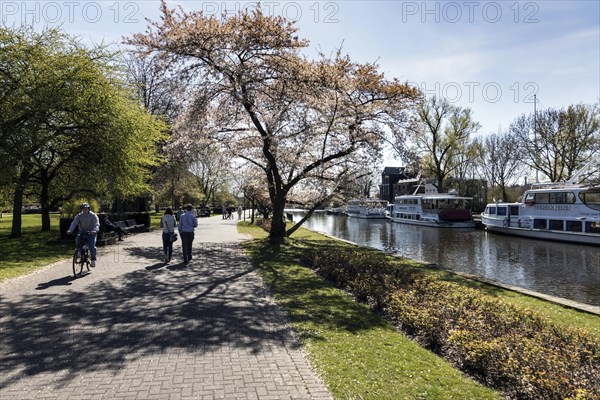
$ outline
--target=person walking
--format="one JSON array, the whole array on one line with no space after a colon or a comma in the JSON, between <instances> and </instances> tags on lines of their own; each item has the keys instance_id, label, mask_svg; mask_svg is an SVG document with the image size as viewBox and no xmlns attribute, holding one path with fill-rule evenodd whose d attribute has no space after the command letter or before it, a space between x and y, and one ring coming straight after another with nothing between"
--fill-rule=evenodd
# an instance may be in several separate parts
<instances>
[{"instance_id":1,"label":"person walking","mask_svg":"<svg viewBox=\"0 0 600 400\"><path fill-rule=\"evenodd\" d=\"M241 205L239 205L237 209L238 216L238 220L241 220L242 215L243 211L243 209Z\"/></svg>"},{"instance_id":2,"label":"person walking","mask_svg":"<svg viewBox=\"0 0 600 400\"><path fill-rule=\"evenodd\" d=\"M173 211L170 207L165 210L165 212L160 222L160 228L162 228L162 237L164 258L164 262L167 263L171 261L173 250L173 242L172 237L175 233L175 228L177 225L174 215Z\"/></svg>"},{"instance_id":3,"label":"person walking","mask_svg":"<svg viewBox=\"0 0 600 400\"><path fill-rule=\"evenodd\" d=\"M180 234L182 243L183 259L185 263L189 262L192 258L192 243L194 239L194 231L198 224L196 215L192 212L193 208L191 204L186 205L186 212L181 215L178 227L178 230Z\"/></svg>"}]
</instances>

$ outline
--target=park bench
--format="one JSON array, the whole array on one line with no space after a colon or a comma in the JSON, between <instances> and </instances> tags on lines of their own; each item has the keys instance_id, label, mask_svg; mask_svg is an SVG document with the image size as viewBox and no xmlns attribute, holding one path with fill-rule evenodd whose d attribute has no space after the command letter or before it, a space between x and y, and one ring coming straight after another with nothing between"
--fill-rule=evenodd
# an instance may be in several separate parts
<instances>
[{"instance_id":1,"label":"park bench","mask_svg":"<svg viewBox=\"0 0 600 400\"><path fill-rule=\"evenodd\" d=\"M131 232L133 232L134 228L127 226L126 222L124 221L115 221L114 224L119 227L127 234Z\"/></svg>"},{"instance_id":2,"label":"park bench","mask_svg":"<svg viewBox=\"0 0 600 400\"><path fill-rule=\"evenodd\" d=\"M143 224L137 224L135 220L133 219L130 219L126 220L127 227L131 229L132 232L141 232L145 231L145 225Z\"/></svg>"}]
</instances>

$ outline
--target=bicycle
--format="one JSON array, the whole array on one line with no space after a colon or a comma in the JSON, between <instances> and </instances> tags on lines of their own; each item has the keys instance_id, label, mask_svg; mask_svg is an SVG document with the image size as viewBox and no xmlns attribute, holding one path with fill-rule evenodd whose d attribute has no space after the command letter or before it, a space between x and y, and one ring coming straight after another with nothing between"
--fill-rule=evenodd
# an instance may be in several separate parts
<instances>
[{"instance_id":1,"label":"bicycle","mask_svg":"<svg viewBox=\"0 0 600 400\"><path fill-rule=\"evenodd\" d=\"M90 272L90 256L88 242L88 233L79 233L79 243L83 243L80 249L76 243L76 248L73 256L73 260L72 264L74 277L76 278L81 276L85 267Z\"/></svg>"}]
</instances>

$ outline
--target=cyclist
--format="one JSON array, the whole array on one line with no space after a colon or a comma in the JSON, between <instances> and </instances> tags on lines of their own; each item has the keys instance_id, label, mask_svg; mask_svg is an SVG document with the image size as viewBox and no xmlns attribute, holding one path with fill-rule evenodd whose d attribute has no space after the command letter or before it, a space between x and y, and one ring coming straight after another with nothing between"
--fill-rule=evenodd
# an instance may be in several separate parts
<instances>
[{"instance_id":1,"label":"cyclist","mask_svg":"<svg viewBox=\"0 0 600 400\"><path fill-rule=\"evenodd\" d=\"M99 230L99 220L98 215L91 211L91 206L87 203L83 203L81 206L81 211L74 219L67 231L67 234L71 234L77 226L79 232L76 238L76 245L79 250L83 244L82 245L81 240L82 234L86 235L91 258L91 267L96 267L96 243L97 233Z\"/></svg>"}]
</instances>

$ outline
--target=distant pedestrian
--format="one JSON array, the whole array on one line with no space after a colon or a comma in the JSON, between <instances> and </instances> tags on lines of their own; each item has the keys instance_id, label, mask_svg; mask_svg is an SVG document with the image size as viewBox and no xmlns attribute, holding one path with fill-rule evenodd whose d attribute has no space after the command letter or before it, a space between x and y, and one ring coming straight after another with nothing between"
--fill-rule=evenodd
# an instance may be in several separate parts
<instances>
[{"instance_id":1,"label":"distant pedestrian","mask_svg":"<svg viewBox=\"0 0 600 400\"><path fill-rule=\"evenodd\" d=\"M224 204L222 207L222 219L226 219L227 217L227 208Z\"/></svg>"},{"instance_id":2,"label":"distant pedestrian","mask_svg":"<svg viewBox=\"0 0 600 400\"><path fill-rule=\"evenodd\" d=\"M183 207L179 207L179 209L176 214L175 219L176 217L176 221L180 221L181 216L184 212L182 208Z\"/></svg>"},{"instance_id":3,"label":"distant pedestrian","mask_svg":"<svg viewBox=\"0 0 600 400\"><path fill-rule=\"evenodd\" d=\"M239 205L237 210L238 216L238 220L241 220L242 214L243 213L243 209L241 205Z\"/></svg>"},{"instance_id":4,"label":"distant pedestrian","mask_svg":"<svg viewBox=\"0 0 600 400\"><path fill-rule=\"evenodd\" d=\"M196 214L192 212L193 208L191 204L186 205L186 212L180 216L178 229L181 237L182 245L183 257L184 263L189 262L192 258L192 243L194 239L194 229L198 226Z\"/></svg>"},{"instance_id":5,"label":"distant pedestrian","mask_svg":"<svg viewBox=\"0 0 600 400\"><path fill-rule=\"evenodd\" d=\"M162 237L164 258L164 262L167 263L171 261L173 250L173 243L172 236L175 235L175 228L177 224L176 220L173 214L173 210L171 208L167 208L160 222L160 228L162 228Z\"/></svg>"}]
</instances>

